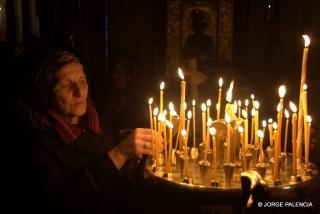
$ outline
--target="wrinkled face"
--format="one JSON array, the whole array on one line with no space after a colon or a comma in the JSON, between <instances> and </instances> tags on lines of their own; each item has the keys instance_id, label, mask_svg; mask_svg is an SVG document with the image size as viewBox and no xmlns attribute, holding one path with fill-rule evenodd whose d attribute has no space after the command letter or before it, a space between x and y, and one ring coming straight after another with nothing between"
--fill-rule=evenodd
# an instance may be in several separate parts
<instances>
[{"instance_id":1,"label":"wrinkled face","mask_svg":"<svg viewBox=\"0 0 320 214\"><path fill-rule=\"evenodd\" d=\"M73 124L78 123L79 117L85 114L87 105L88 87L87 80L81 64L73 62L65 65L58 70L55 75L56 83L53 89L53 106L69 120Z\"/></svg>"}]
</instances>

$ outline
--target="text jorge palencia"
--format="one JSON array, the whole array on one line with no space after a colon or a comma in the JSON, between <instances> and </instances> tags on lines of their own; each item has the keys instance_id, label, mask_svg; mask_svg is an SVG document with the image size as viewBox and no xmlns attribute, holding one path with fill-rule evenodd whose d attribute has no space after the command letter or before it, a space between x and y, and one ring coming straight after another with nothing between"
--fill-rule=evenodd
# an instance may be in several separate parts
<instances>
[{"instance_id":1,"label":"text jorge palencia","mask_svg":"<svg viewBox=\"0 0 320 214\"><path fill-rule=\"evenodd\" d=\"M285 202L273 201L275 202L269 201L265 201L267 202L260 202L258 203L258 207L290 207L294 208L303 207L313 207L313 206L312 202L295 202L289 201Z\"/></svg>"}]
</instances>

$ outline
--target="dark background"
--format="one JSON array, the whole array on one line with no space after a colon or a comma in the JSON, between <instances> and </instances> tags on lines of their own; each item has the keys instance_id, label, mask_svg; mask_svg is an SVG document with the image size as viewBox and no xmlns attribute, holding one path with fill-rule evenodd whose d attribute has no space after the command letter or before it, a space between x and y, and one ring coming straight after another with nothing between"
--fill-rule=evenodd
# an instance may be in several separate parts
<instances>
[{"instance_id":1,"label":"dark background","mask_svg":"<svg viewBox=\"0 0 320 214\"><path fill-rule=\"evenodd\" d=\"M147 99L150 95L157 96L160 81L166 78L166 61L167 9L168 1L162 0L142 0L136 1L122 0L89 1L83 0L36 0L36 13L39 18L40 29L37 36L47 45L53 43L58 46L70 48L80 56L86 67L91 85L91 94L99 111L103 111L112 100L112 74L116 59L122 56L126 56L134 62L136 74L135 89L139 97L147 103ZM316 0L234 0L233 19L233 42L232 65L235 71L249 79L249 86L261 102L261 113L263 117L275 116L275 103L278 102L277 87L281 84L287 84L287 98L297 103L298 99L303 43L302 34L308 34L311 39L309 54L307 79L308 85L308 102L309 112L313 119L313 127L311 149L311 157L319 164L319 142L318 138L319 117L318 110L320 106L318 99L320 88L320 77L318 73L320 69L320 1ZM24 80L27 75L25 69L13 69L20 48L32 41L31 30L29 4L31 0L19 1L3 0L6 10L6 39L1 42L1 64L2 86L11 90L1 89L5 96L13 96L9 92L21 90L21 81L5 81L9 78ZM19 41L16 24L19 19L23 24L23 35ZM20 1L22 9L20 15L15 14L15 7ZM147 111L147 106L141 106L140 111ZM74 45L69 41L72 34Z\"/></svg>"}]
</instances>

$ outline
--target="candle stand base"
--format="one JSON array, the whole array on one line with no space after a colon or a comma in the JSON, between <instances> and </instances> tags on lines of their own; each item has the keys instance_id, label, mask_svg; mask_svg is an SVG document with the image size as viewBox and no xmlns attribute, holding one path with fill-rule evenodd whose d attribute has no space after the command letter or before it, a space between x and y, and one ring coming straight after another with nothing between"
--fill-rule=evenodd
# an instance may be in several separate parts
<instances>
[{"instance_id":1,"label":"candle stand base","mask_svg":"<svg viewBox=\"0 0 320 214\"><path fill-rule=\"evenodd\" d=\"M235 168L235 164L231 163L227 163L223 165L225 174L225 180L226 186L231 186L231 185L233 178L233 173Z\"/></svg>"}]
</instances>

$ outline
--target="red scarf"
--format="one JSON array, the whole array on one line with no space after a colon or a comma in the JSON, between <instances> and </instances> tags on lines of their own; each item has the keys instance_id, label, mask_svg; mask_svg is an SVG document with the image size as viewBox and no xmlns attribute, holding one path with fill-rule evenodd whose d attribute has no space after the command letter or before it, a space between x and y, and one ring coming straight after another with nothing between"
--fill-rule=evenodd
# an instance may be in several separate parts
<instances>
[{"instance_id":1,"label":"red scarf","mask_svg":"<svg viewBox=\"0 0 320 214\"><path fill-rule=\"evenodd\" d=\"M47 113L50 118L51 125L56 132L63 141L64 143L69 144L71 143L79 137L85 130L76 125L72 124L66 120L63 116L54 110L52 109L47 109ZM86 110L86 115L88 119L87 129L95 134L100 134L102 133L99 121L99 118L97 113L94 108L88 105L88 106ZM46 123L49 122L46 117L45 119L44 117Z\"/></svg>"}]
</instances>

